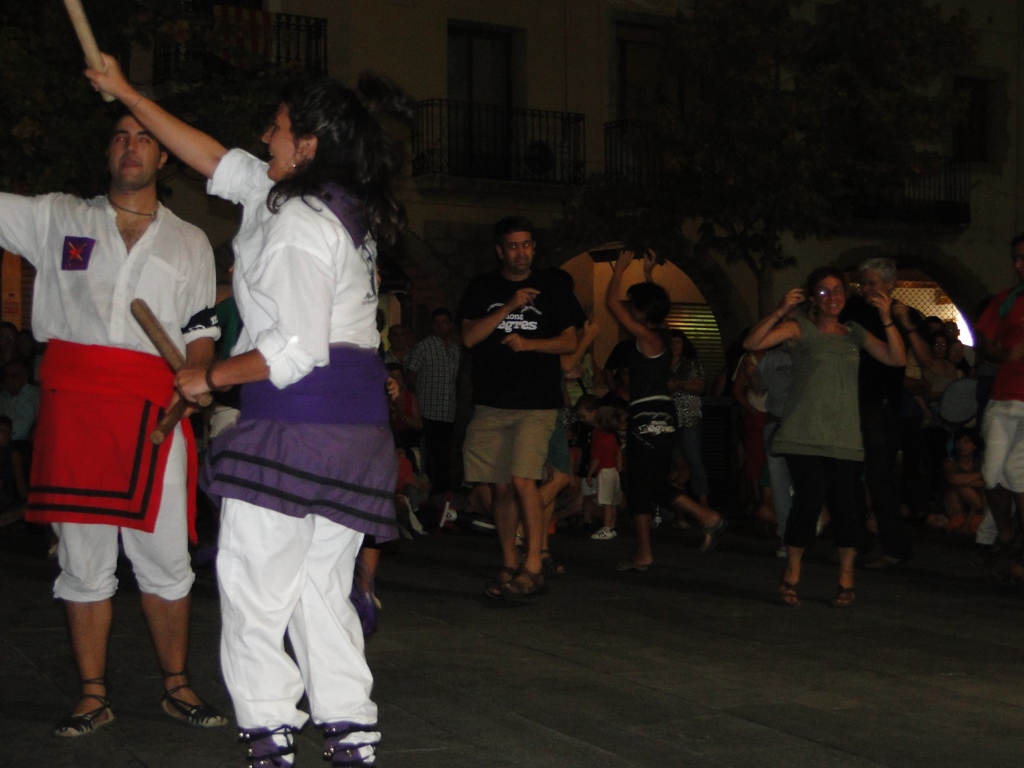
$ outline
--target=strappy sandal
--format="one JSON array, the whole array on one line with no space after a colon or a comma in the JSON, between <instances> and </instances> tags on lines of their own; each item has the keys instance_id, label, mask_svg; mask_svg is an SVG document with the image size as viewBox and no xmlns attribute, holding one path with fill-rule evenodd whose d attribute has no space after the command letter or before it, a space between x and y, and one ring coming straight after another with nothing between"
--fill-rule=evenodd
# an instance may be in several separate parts
<instances>
[{"instance_id":1,"label":"strappy sandal","mask_svg":"<svg viewBox=\"0 0 1024 768\"><path fill-rule=\"evenodd\" d=\"M218 727L227 725L228 721L214 706L204 703L193 705L175 696L180 691L190 687L187 670L176 672L169 672L161 670L162 676L166 678L182 676L186 678L186 682L166 690L161 702L161 708L165 713L173 718L197 727Z\"/></svg>"},{"instance_id":2,"label":"strappy sandal","mask_svg":"<svg viewBox=\"0 0 1024 768\"><path fill-rule=\"evenodd\" d=\"M70 715L59 721L54 731L55 735L59 737L72 738L86 735L114 721L114 716L107 697L102 695L83 693L80 698L85 699L92 699L98 702L99 706L94 709L78 715ZM88 685L102 685L106 691L107 685L105 676L81 681L83 686Z\"/></svg>"},{"instance_id":3,"label":"strappy sandal","mask_svg":"<svg viewBox=\"0 0 1024 768\"><path fill-rule=\"evenodd\" d=\"M521 569L513 579L506 583L503 589L503 594L507 596L513 596L522 597L543 594L546 590L546 584L543 572L531 572L525 569Z\"/></svg>"},{"instance_id":4,"label":"strappy sandal","mask_svg":"<svg viewBox=\"0 0 1024 768\"><path fill-rule=\"evenodd\" d=\"M844 587L840 585L837 589L836 597L831 602L831 606L835 608L843 608L851 606L856 600L854 588L850 587Z\"/></svg>"},{"instance_id":5,"label":"strappy sandal","mask_svg":"<svg viewBox=\"0 0 1024 768\"><path fill-rule=\"evenodd\" d=\"M778 590L780 599L782 603L790 607L801 607L801 602L797 590L797 584L789 583L783 579L780 583Z\"/></svg>"},{"instance_id":6,"label":"strappy sandal","mask_svg":"<svg viewBox=\"0 0 1024 768\"><path fill-rule=\"evenodd\" d=\"M498 572L498 576L486 585L483 591L484 596L494 600L500 600L506 598L505 587L519 574L519 568L508 566L502 566ZM501 578L504 574L509 578Z\"/></svg>"},{"instance_id":7,"label":"strappy sandal","mask_svg":"<svg viewBox=\"0 0 1024 768\"><path fill-rule=\"evenodd\" d=\"M566 572L564 565L556 561L551 554L549 550L542 550L541 554L542 564L542 571L545 576L563 576Z\"/></svg>"}]
</instances>

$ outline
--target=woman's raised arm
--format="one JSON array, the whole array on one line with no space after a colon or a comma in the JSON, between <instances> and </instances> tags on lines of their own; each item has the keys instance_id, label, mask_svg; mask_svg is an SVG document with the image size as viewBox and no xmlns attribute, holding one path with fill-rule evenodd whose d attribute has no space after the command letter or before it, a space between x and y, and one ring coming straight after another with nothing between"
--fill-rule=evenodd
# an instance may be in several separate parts
<instances>
[{"instance_id":1,"label":"woman's raised arm","mask_svg":"<svg viewBox=\"0 0 1024 768\"><path fill-rule=\"evenodd\" d=\"M107 69L102 72L89 68L84 72L96 90L113 96L122 102L136 119L170 152L207 178L211 178L227 149L213 138L185 123L167 112L154 102L137 92L126 79L116 60L108 54L102 54Z\"/></svg>"}]
</instances>

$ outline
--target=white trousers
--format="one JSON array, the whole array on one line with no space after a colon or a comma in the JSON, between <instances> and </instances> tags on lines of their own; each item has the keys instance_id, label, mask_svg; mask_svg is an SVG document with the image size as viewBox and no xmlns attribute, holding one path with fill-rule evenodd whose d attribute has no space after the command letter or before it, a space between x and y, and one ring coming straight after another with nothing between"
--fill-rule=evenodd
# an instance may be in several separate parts
<instances>
[{"instance_id":1,"label":"white trousers","mask_svg":"<svg viewBox=\"0 0 1024 768\"><path fill-rule=\"evenodd\" d=\"M1024 401L998 401L992 400L986 407L982 422L982 433L985 443L982 472L986 487L991 489L999 485L1014 493L1024 493Z\"/></svg>"},{"instance_id":2,"label":"white trousers","mask_svg":"<svg viewBox=\"0 0 1024 768\"><path fill-rule=\"evenodd\" d=\"M373 679L365 659L362 626L350 599L355 561L364 535L314 514L298 519L235 499L223 500L217 565L222 617L221 665L240 729L302 727L309 717L295 706L305 690L314 723L346 721L366 725L377 723L377 707L370 698ZM284 649L284 637L287 630L298 666Z\"/></svg>"},{"instance_id":3,"label":"white trousers","mask_svg":"<svg viewBox=\"0 0 1024 768\"><path fill-rule=\"evenodd\" d=\"M160 507L153 533L105 524L60 523L53 526L58 539L58 556L61 572L54 585L54 597L74 602L94 602L110 599L116 591L118 583L115 573L117 564L119 535L141 591L171 601L182 599L188 595L194 581L188 549L186 464L185 441L179 425L174 431L165 475Z\"/></svg>"}]
</instances>

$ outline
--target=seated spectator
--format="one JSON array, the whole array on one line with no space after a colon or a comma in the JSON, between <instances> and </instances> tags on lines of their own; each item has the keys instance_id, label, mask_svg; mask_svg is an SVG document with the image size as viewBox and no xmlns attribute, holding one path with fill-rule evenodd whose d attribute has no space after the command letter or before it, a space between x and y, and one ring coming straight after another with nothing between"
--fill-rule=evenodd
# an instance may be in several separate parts
<instances>
[{"instance_id":1,"label":"seated spectator","mask_svg":"<svg viewBox=\"0 0 1024 768\"><path fill-rule=\"evenodd\" d=\"M925 522L930 528L956 534L975 535L983 517L985 504L984 483L981 472L983 443L977 429L961 428L955 433L953 455L945 459L942 467L945 480L945 488L943 494L943 512L929 515Z\"/></svg>"}]
</instances>

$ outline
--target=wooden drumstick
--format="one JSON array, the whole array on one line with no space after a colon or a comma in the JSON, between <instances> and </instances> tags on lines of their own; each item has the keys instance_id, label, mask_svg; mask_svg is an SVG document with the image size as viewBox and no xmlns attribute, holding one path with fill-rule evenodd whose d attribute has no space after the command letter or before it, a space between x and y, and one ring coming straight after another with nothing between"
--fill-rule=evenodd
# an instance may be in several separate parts
<instances>
[{"instance_id":1,"label":"wooden drumstick","mask_svg":"<svg viewBox=\"0 0 1024 768\"><path fill-rule=\"evenodd\" d=\"M176 372L185 365L185 359L145 301L137 298L129 304L132 315L171 368ZM151 442L156 445L160 445L184 415L191 403L181 399L167 411L150 437ZM205 393L197 398L199 405L205 408L213 402L212 393Z\"/></svg>"},{"instance_id":2,"label":"wooden drumstick","mask_svg":"<svg viewBox=\"0 0 1024 768\"><path fill-rule=\"evenodd\" d=\"M106 71L106 67L80 0L64 0L65 6L83 51L87 63L90 68L102 72ZM110 94L100 93L105 102L113 102L116 98Z\"/></svg>"}]
</instances>

